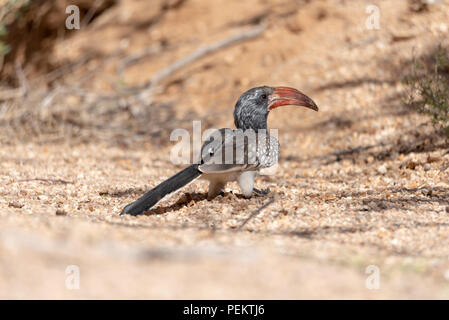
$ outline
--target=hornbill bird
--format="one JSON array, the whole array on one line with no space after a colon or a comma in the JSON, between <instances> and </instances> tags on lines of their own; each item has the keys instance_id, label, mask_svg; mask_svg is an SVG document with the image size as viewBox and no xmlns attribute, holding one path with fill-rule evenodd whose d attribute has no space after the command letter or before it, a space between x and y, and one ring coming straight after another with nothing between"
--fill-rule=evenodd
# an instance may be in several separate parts
<instances>
[{"instance_id":1,"label":"hornbill bird","mask_svg":"<svg viewBox=\"0 0 449 320\"><path fill-rule=\"evenodd\" d=\"M209 181L208 199L210 199L221 193L227 182L232 181L238 181L241 191L245 197L250 197L253 192L258 193L262 192L254 188L254 179L261 169L271 167L277 163L280 148L277 139L267 132L267 118L270 111L278 107L286 105L295 105L309 108L318 111L317 105L307 96L296 89L288 87L277 87L261 86L249 90L242 94L235 105L234 114L234 122L237 129L220 129L214 132L201 148L201 155L198 163L193 164L164 181L135 201L125 206L121 214L138 215L149 209L165 196L183 187L200 176Z\"/></svg>"}]
</instances>

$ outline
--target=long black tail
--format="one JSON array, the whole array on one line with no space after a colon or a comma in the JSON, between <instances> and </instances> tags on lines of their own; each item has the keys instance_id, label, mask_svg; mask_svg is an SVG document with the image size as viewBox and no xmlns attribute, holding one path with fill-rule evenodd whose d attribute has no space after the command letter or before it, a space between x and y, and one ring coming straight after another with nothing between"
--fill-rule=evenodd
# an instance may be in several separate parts
<instances>
[{"instance_id":1,"label":"long black tail","mask_svg":"<svg viewBox=\"0 0 449 320\"><path fill-rule=\"evenodd\" d=\"M149 209L165 196L173 192L186 185L193 180L202 174L202 172L198 170L198 165L194 164L184 169L168 179L164 181L151 190L146 193L136 201L129 204L125 206L121 213L122 214L127 214L136 215L140 214Z\"/></svg>"}]
</instances>

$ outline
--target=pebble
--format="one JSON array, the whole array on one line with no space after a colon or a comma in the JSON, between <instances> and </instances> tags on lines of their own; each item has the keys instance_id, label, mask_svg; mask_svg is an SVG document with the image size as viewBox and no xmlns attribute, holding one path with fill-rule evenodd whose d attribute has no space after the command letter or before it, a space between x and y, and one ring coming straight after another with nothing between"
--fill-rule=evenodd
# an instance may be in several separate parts
<instances>
[{"instance_id":1,"label":"pebble","mask_svg":"<svg viewBox=\"0 0 449 320\"><path fill-rule=\"evenodd\" d=\"M55 213L57 216L63 216L67 215L67 212L61 209L57 209Z\"/></svg>"},{"instance_id":2,"label":"pebble","mask_svg":"<svg viewBox=\"0 0 449 320\"><path fill-rule=\"evenodd\" d=\"M377 171L381 174L385 174L387 173L387 169L385 165L380 165L382 166L378 167Z\"/></svg>"},{"instance_id":3,"label":"pebble","mask_svg":"<svg viewBox=\"0 0 449 320\"><path fill-rule=\"evenodd\" d=\"M13 201L8 204L9 207L18 208L22 208L24 205L23 204L18 202Z\"/></svg>"}]
</instances>

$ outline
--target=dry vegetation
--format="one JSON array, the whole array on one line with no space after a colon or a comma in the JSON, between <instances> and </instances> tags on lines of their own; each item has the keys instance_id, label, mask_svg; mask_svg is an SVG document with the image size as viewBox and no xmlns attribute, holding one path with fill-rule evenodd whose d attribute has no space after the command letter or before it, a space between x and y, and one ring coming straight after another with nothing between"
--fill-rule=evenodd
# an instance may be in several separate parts
<instances>
[{"instance_id":1,"label":"dry vegetation","mask_svg":"<svg viewBox=\"0 0 449 320\"><path fill-rule=\"evenodd\" d=\"M430 53L428 57L421 57L412 70L411 74L406 78L405 82L408 87L408 93L406 103L408 106L416 109L422 113L431 117L433 123L445 133L449 139L449 52L446 48L438 47L435 51Z\"/></svg>"},{"instance_id":2,"label":"dry vegetation","mask_svg":"<svg viewBox=\"0 0 449 320\"><path fill-rule=\"evenodd\" d=\"M445 298L449 298L449 158L447 137L426 117L404 103L408 90L405 82L417 60L422 62L439 47L448 48L449 2L427 5L420 1L375 1L381 12L380 30L366 30L366 1L215 0L43 1L33 1L19 9L19 17L10 21L2 41L11 44L10 54L4 56L0 78L0 298ZM258 188L271 188L272 196L243 199L235 185L229 185L224 195L212 201L206 200L206 184L200 180L140 217L118 216L122 206L181 168L169 163L171 129L192 127L192 120L201 120L203 128L232 126L232 104L245 89L262 84L295 86L310 95L320 107L319 114L288 107L270 114L269 126L280 129L281 157L277 176L264 176L257 181ZM64 27L66 4L78 4L85 19L81 30L68 32ZM65 289L65 267L78 264L81 271L81 290ZM379 291L365 288L365 267L374 264L382 271ZM253 218L239 228L253 212Z\"/></svg>"}]
</instances>

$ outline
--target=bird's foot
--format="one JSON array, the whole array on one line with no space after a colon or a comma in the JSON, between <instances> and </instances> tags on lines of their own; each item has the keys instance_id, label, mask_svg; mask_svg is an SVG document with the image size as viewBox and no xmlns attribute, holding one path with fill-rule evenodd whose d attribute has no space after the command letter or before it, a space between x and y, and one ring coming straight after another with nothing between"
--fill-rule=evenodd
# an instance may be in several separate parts
<instances>
[{"instance_id":1,"label":"bird's foot","mask_svg":"<svg viewBox=\"0 0 449 320\"><path fill-rule=\"evenodd\" d=\"M260 190L256 188L254 188L253 191L256 195L260 196L264 196L270 193L270 189L268 188L261 190Z\"/></svg>"}]
</instances>

